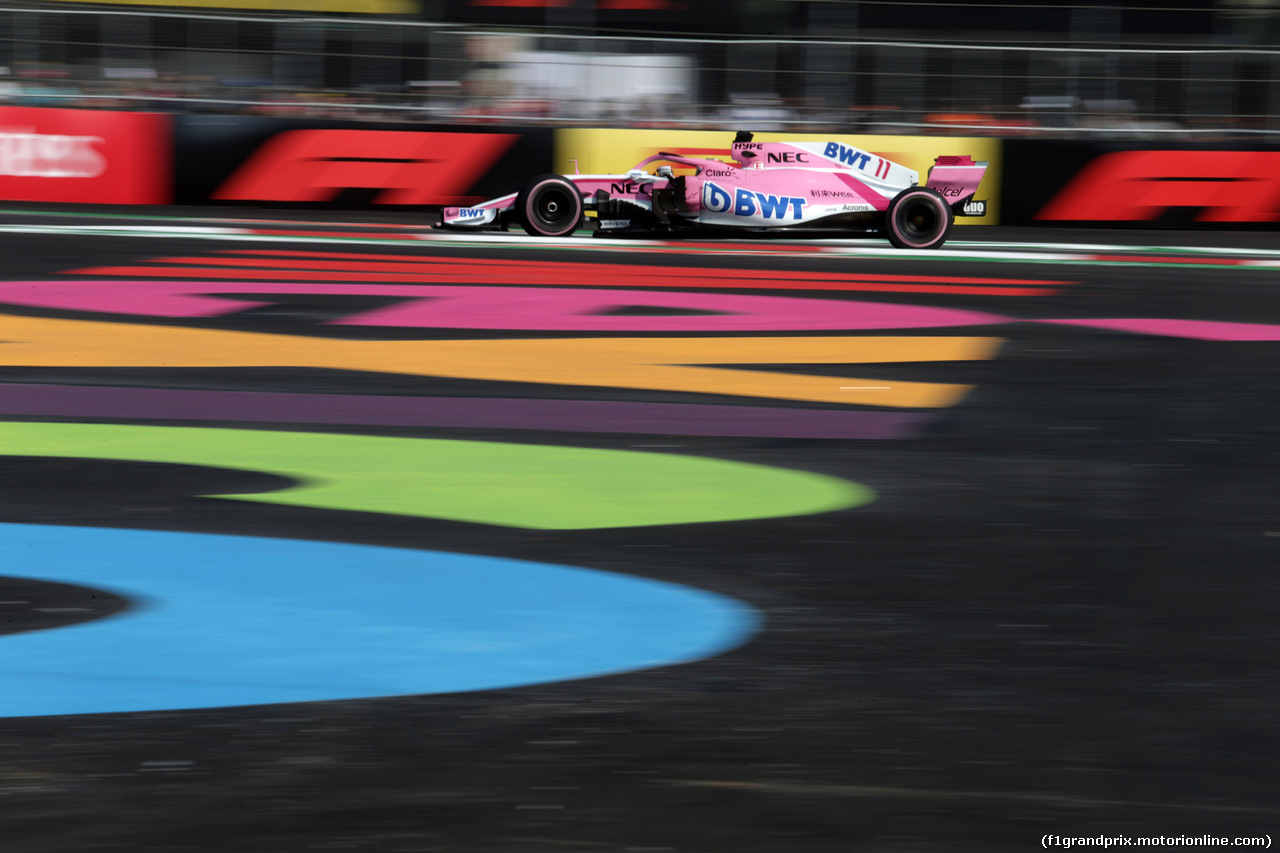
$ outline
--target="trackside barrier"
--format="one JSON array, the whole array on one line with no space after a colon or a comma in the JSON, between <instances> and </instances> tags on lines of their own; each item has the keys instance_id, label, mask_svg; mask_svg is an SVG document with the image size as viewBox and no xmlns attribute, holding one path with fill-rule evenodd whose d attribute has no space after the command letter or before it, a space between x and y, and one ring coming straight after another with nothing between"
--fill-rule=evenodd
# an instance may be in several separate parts
<instances>
[{"instance_id":1,"label":"trackside barrier","mask_svg":"<svg viewBox=\"0 0 1280 853\"><path fill-rule=\"evenodd\" d=\"M165 204L172 201L171 137L171 116L157 114L0 106L0 199L11 201L120 204Z\"/></svg>"},{"instance_id":2,"label":"trackside barrier","mask_svg":"<svg viewBox=\"0 0 1280 853\"><path fill-rule=\"evenodd\" d=\"M1085 141L1005 140L1003 215L1004 224L1084 225L1189 228L1276 228L1280 223L1280 146L1253 144L1131 144Z\"/></svg>"},{"instance_id":3,"label":"trackside barrier","mask_svg":"<svg viewBox=\"0 0 1280 853\"><path fill-rule=\"evenodd\" d=\"M469 203L505 193L534 174L551 171L552 130L544 128L488 126L457 127L356 121L158 114L28 107L0 107L0 200L100 204L235 204L353 208L387 205L434 207Z\"/></svg>"},{"instance_id":4,"label":"trackside barrier","mask_svg":"<svg viewBox=\"0 0 1280 853\"><path fill-rule=\"evenodd\" d=\"M177 116L175 134L175 199L182 204L239 204L349 208L376 206L428 206L465 205L507 192L530 176L551 170L552 130L544 128L489 126L463 127L334 120L290 119L247 116Z\"/></svg>"},{"instance_id":5,"label":"trackside barrier","mask_svg":"<svg viewBox=\"0 0 1280 853\"><path fill-rule=\"evenodd\" d=\"M378 206L429 207L467 204L517 190L531 176L547 172L617 173L660 151L712 158L728 156L731 137L727 132L432 125L248 116L205 116L0 106L0 200L100 204L229 204L355 208ZM1225 227L1276 228L1280 222L1280 145L1187 143L1154 145L1099 141L761 133L760 141L835 141L866 149L925 174L937 155L966 154L991 163L977 196L989 200L986 217L958 217L960 223L1217 228Z\"/></svg>"}]
</instances>

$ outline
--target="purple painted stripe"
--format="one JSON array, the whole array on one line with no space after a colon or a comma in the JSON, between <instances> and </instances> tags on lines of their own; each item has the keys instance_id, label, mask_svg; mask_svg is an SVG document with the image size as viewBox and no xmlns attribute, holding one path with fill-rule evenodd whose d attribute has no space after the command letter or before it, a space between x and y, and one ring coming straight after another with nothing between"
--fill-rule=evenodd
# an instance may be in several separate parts
<instances>
[{"instance_id":1,"label":"purple painted stripe","mask_svg":"<svg viewBox=\"0 0 1280 853\"><path fill-rule=\"evenodd\" d=\"M908 437L934 418L926 413L769 408L761 407L527 399L376 396L193 391L161 389L16 384L0 386L0 415L18 416L217 421L521 429L582 432L833 439L888 439Z\"/></svg>"},{"instance_id":2,"label":"purple painted stripe","mask_svg":"<svg viewBox=\"0 0 1280 853\"><path fill-rule=\"evenodd\" d=\"M1219 341L1280 341L1280 325L1218 321L1164 319L1160 318L1118 318L1114 319L1071 319L1041 320L1037 322L1088 327L1170 337Z\"/></svg>"}]
</instances>

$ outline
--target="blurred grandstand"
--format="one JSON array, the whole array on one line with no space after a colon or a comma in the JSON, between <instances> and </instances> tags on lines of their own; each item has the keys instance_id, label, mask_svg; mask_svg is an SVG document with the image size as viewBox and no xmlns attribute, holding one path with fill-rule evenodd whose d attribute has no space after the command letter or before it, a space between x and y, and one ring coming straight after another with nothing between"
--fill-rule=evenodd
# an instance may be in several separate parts
<instances>
[{"instance_id":1,"label":"blurred grandstand","mask_svg":"<svg viewBox=\"0 0 1280 853\"><path fill-rule=\"evenodd\" d=\"M183 112L352 117L456 123L495 122L765 130L1112 136L1122 138L1272 137L1280 130L1280 0L1204 0L1190 5L1139 0L1045 3L986 0L973 3L786 0L221 0L101 2L7 2L0 9L0 103Z\"/></svg>"}]
</instances>

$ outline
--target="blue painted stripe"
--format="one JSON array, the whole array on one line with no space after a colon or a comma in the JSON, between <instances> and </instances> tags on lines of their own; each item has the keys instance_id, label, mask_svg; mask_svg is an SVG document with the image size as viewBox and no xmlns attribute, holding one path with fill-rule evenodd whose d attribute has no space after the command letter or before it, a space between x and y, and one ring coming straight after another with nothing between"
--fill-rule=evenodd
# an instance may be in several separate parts
<instances>
[{"instance_id":1,"label":"blue painted stripe","mask_svg":"<svg viewBox=\"0 0 1280 853\"><path fill-rule=\"evenodd\" d=\"M724 652L746 641L758 629L759 613L742 602L693 588L583 568L426 551L216 535L0 524L0 574L101 588L136 600L139 606L115 617L71 627L0 637L0 716L17 716L125 712L329 700L508 688L687 662Z\"/></svg>"}]
</instances>

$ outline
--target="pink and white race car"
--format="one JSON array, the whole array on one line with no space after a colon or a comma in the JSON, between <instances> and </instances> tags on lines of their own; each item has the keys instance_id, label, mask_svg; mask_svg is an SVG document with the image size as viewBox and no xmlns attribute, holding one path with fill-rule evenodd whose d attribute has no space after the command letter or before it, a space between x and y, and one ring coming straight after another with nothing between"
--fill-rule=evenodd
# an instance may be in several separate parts
<instances>
[{"instance_id":1,"label":"pink and white race car","mask_svg":"<svg viewBox=\"0 0 1280 853\"><path fill-rule=\"evenodd\" d=\"M897 248L934 249L946 242L957 212L970 216L985 216L986 202L973 199L989 163L966 156L938 156L921 187L918 173L867 151L837 142L756 143L750 133L739 132L731 147L732 162L662 153L649 157L623 175L543 175L532 179L518 192L471 207L446 207L437 228L505 229L514 221L532 236L566 236L583 225L585 211L596 212L596 236L689 231L753 231L802 228L837 229L846 233L885 235ZM695 169L692 175L675 175L671 163ZM658 162L666 163L650 174L645 167Z\"/></svg>"}]
</instances>

